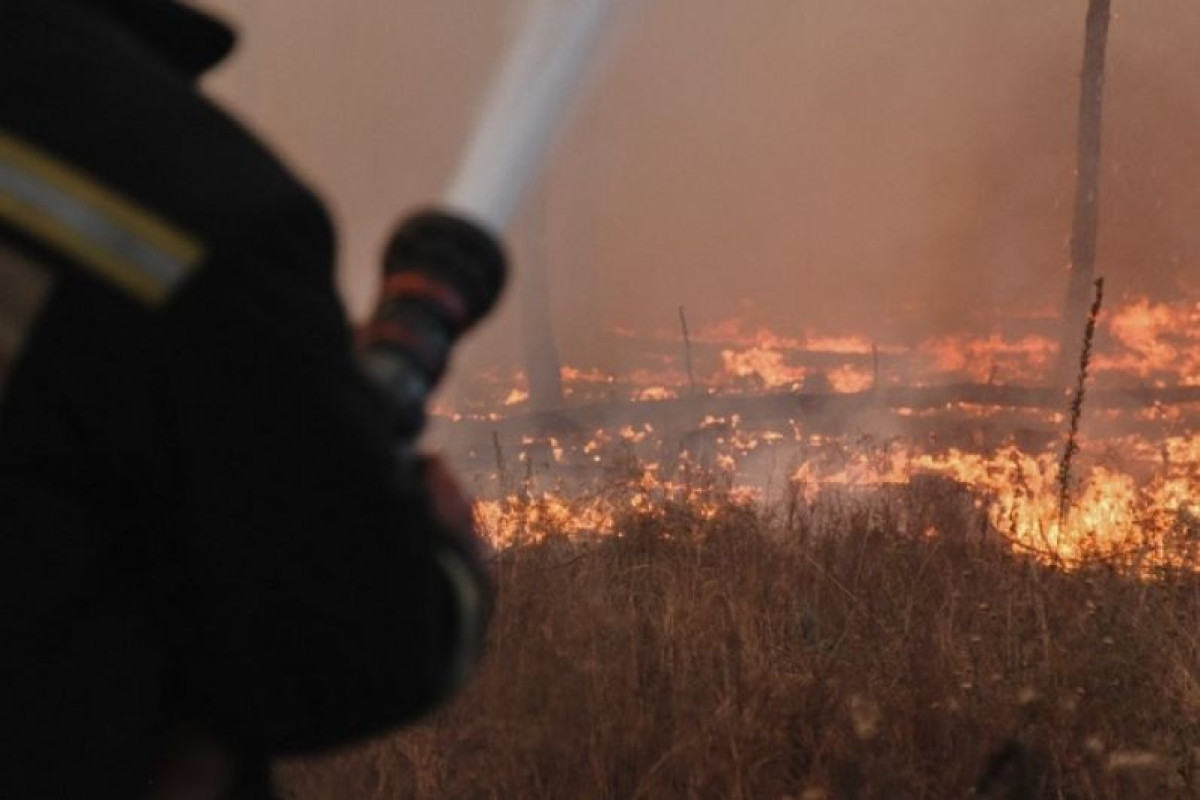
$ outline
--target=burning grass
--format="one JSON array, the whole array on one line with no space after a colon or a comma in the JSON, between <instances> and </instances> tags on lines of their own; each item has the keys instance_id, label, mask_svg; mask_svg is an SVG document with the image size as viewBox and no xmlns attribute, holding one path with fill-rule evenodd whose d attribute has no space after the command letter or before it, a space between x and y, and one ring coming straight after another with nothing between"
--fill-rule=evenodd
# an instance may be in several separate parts
<instances>
[{"instance_id":1,"label":"burning grass","mask_svg":"<svg viewBox=\"0 0 1200 800\"><path fill-rule=\"evenodd\" d=\"M554 507L549 499L518 491L512 513L523 514L524 534L496 554L499 603L483 670L460 701L421 725L336 756L288 765L282 770L288 797L298 800L429 798L944 798L964 796L987 773L993 797L1182 798L1200 796L1200 581L1192 564L1161 564L1150 574L1121 558L1082 557L1068 564L1015 550L979 493L948 477L923 472L902 483L858 487L827 485L814 493L794 481L784 501L765 504L738 491L718 473L697 472L670 491L647 488L647 466L630 457L610 466L602 489ZM577 521L588 512L605 523L587 536ZM1047 466L1051 514L1055 514L1052 464Z\"/></svg>"},{"instance_id":2,"label":"burning grass","mask_svg":"<svg viewBox=\"0 0 1200 800\"><path fill-rule=\"evenodd\" d=\"M732 323L703 330L686 342L686 372L671 354L648 352L652 366L617 377L601 370L563 370L568 406L502 438L496 396L485 402L490 447L468 436L460 460L480 496L478 520L494 544L499 600L486 663L463 698L420 725L341 754L283 765L281 775L291 800L415 798L769 798L1078 798L1092 800L1200 797L1200 409L1188 404L1101 408L1081 427L1083 372L1072 405L995 406L964 400L894 410L884 402L888 387L937 385L967 378L984 387L1040 382L1056 360L1056 345L1039 333L949 337L904 347L857 337L786 337ZM1087 333L1098 384L1194 386L1197 368L1196 303L1132 301ZM724 396L752 398L765 391L809 397L800 422L776 412L792 406L716 403ZM586 402L609 401L611 417L598 422ZM528 386L518 381L504 405L525 404ZM686 397L650 419L655 404L631 402ZM816 403L838 393L858 396L855 404ZM694 349L701 376L692 387Z\"/></svg>"},{"instance_id":3,"label":"burning grass","mask_svg":"<svg viewBox=\"0 0 1200 800\"><path fill-rule=\"evenodd\" d=\"M1037 386L1053 380L1059 348L1057 318L1009 310L991 330L944 332L924 338L870 337L860 334L818 331L775 331L735 316L699 328L685 343L673 326L645 332L619 326L600 336L626 367L618 374L594 364L564 366L561 371L564 399L571 404L662 399L688 396L694 387L703 395L752 395L766 391L854 394L873 388L928 386L967 382L991 386ZM1099 389L1110 390L1140 386L1193 387L1200 385L1200 297L1187 293L1165 302L1138 295L1114 298L1112 311L1098 318L1092 374ZM449 418L491 413L497 409L528 410L530 396L525 373L495 367L464 382L454 403L438 412Z\"/></svg>"},{"instance_id":4,"label":"burning grass","mask_svg":"<svg viewBox=\"0 0 1200 800\"><path fill-rule=\"evenodd\" d=\"M583 444L553 437L523 439L516 460L526 474L519 487L513 488L506 467L479 486L493 498L479 501L479 518L496 545L504 547L558 535L576 538L619 533L621 515L628 510L648 510L664 504L687 503L698 515L716 515L730 497L770 505L826 507L837 494L839 503L874 508L908 486L936 477L952 481L971 499L989 536L1046 563L1074 569L1096 560L1148 577L1161 570L1195 568L1200 552L1200 435L1080 439L1073 450L1073 471L1067 471L1053 438L1038 448L1023 448L1009 438L994 447L973 451L908 436L840 436L806 432L795 422L787 433L758 429L735 417L708 417L681 439L649 425L598 431ZM897 534L913 533L917 524L901 507L895 520ZM837 523L829 522L827 535L838 536Z\"/></svg>"}]
</instances>

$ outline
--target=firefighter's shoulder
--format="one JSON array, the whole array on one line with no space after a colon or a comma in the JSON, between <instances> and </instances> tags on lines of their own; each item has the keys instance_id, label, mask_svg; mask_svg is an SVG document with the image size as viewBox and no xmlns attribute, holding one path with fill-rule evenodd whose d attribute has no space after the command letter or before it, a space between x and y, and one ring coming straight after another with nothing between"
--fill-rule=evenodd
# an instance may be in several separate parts
<instances>
[{"instance_id":1,"label":"firefighter's shoulder","mask_svg":"<svg viewBox=\"0 0 1200 800\"><path fill-rule=\"evenodd\" d=\"M205 258L206 248L201 236L147 204L134 198L81 167L0 126L0 227L16 242L88 272L148 306L159 306Z\"/></svg>"},{"instance_id":2,"label":"firefighter's shoulder","mask_svg":"<svg viewBox=\"0 0 1200 800\"><path fill-rule=\"evenodd\" d=\"M25 14L5 18L0 28L0 232L21 247L39 250L58 263L103 282L143 305L160 307L232 244L248 240L247 231L271 228L280 214L291 214L285 228L327 229L323 207L284 167L236 122L199 92L192 77L158 56L152 49L93 16L69 11L71 4L45 4L45 13L24 2Z\"/></svg>"}]
</instances>

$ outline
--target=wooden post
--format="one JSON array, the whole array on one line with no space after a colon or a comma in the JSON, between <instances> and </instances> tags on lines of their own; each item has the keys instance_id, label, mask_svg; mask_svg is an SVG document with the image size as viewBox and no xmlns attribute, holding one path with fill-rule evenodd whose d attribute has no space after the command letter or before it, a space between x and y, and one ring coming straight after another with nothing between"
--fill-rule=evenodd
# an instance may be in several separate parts
<instances>
[{"instance_id":1,"label":"wooden post","mask_svg":"<svg viewBox=\"0 0 1200 800\"><path fill-rule=\"evenodd\" d=\"M1070 379L1079 360L1078 333L1087 318L1094 278L1098 233L1102 138L1102 118L1107 47L1111 16L1111 0L1089 0L1087 15L1079 110L1077 158L1077 179L1073 223L1070 244L1070 277L1064 310L1057 375L1058 383L1065 385Z\"/></svg>"},{"instance_id":2,"label":"wooden post","mask_svg":"<svg viewBox=\"0 0 1200 800\"><path fill-rule=\"evenodd\" d=\"M878 391L880 387L880 365L878 345L873 342L871 347L872 357L872 391Z\"/></svg>"},{"instance_id":3,"label":"wooden post","mask_svg":"<svg viewBox=\"0 0 1200 800\"><path fill-rule=\"evenodd\" d=\"M529 222L529 255L523 290L523 325L525 344L525 362L530 394L530 409L537 413L555 411L563 406L563 391L561 379L561 364L552 321L548 266L549 256L545 233L547 196L547 191L544 187Z\"/></svg>"}]
</instances>

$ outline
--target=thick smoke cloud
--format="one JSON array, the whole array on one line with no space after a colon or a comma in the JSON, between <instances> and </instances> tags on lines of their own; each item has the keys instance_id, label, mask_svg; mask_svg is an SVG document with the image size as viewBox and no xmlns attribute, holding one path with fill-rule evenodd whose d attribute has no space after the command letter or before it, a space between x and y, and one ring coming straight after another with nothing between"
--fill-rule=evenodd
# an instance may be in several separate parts
<instances>
[{"instance_id":1,"label":"thick smoke cloud","mask_svg":"<svg viewBox=\"0 0 1200 800\"><path fill-rule=\"evenodd\" d=\"M620 344L597 335L614 325L645 330L671 327L677 303L687 305L695 327L739 312L793 333L813 328L903 340L958 329L987 330L1013 316L1052 313L1064 291L1073 179L1076 102L1086 0L641 0L644 9L609 46L608 66L577 114L512 239L519 266L538 259L547 265L563 360L621 366ZM358 314L369 304L378 249L388 227L404 209L436 198L450 172L483 88L519 15L512 0L362 0L350 6L330 0L211 0L207 3L245 25L244 49L212 84L332 199L343 233L342 286ZM1192 0L1115 0L1107 100L1100 265L1114 296L1200 290L1200 105L1193 87L1200 64L1200 6ZM466 356L465 367L519 355L516 292Z\"/></svg>"}]
</instances>

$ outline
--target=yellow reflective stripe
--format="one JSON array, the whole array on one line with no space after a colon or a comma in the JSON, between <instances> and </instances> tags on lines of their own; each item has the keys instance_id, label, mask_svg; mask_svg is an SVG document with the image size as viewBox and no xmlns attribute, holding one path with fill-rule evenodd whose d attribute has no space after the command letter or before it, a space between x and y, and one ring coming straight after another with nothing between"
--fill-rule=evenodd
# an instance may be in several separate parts
<instances>
[{"instance_id":1,"label":"yellow reflective stripe","mask_svg":"<svg viewBox=\"0 0 1200 800\"><path fill-rule=\"evenodd\" d=\"M90 267L128 292L153 305L165 300L163 288L146 274L134 268L125 260L92 243L78 231L0 191L0 218L33 235L83 265Z\"/></svg>"},{"instance_id":2,"label":"yellow reflective stripe","mask_svg":"<svg viewBox=\"0 0 1200 800\"><path fill-rule=\"evenodd\" d=\"M30 234L152 306L162 303L176 286L201 263L206 255L201 241L141 205L15 137L0 131L0 218Z\"/></svg>"}]
</instances>

